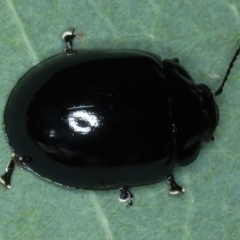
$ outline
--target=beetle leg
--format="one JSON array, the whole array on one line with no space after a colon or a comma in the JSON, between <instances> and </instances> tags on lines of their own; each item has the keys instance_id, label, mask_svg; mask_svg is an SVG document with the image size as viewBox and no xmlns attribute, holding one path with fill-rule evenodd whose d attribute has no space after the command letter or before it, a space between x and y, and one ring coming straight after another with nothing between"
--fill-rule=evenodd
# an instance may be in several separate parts
<instances>
[{"instance_id":1,"label":"beetle leg","mask_svg":"<svg viewBox=\"0 0 240 240\"><path fill-rule=\"evenodd\" d=\"M15 159L16 155L14 154L12 154L12 157L7 166L5 170L5 173L0 177L0 181L5 187L9 189L10 187L11 189L11 177L15 167L16 162Z\"/></svg>"},{"instance_id":2,"label":"beetle leg","mask_svg":"<svg viewBox=\"0 0 240 240\"><path fill-rule=\"evenodd\" d=\"M168 176L167 174L166 181L170 186L170 194L176 195L177 194L186 192L184 191L186 190L175 182L173 174L169 174Z\"/></svg>"},{"instance_id":3,"label":"beetle leg","mask_svg":"<svg viewBox=\"0 0 240 240\"><path fill-rule=\"evenodd\" d=\"M177 58L173 58L173 62L174 61L178 63L180 63L179 59Z\"/></svg>"},{"instance_id":4,"label":"beetle leg","mask_svg":"<svg viewBox=\"0 0 240 240\"><path fill-rule=\"evenodd\" d=\"M128 204L128 206L130 206L134 203L132 203L133 195L126 187L122 187L120 188L120 192L119 201L122 202L127 202Z\"/></svg>"},{"instance_id":5,"label":"beetle leg","mask_svg":"<svg viewBox=\"0 0 240 240\"><path fill-rule=\"evenodd\" d=\"M62 37L65 42L66 47L65 47L64 51L68 54L66 55L70 55L77 52L73 50L73 39L74 39L76 35L74 27L73 29L72 27L71 31L66 31L68 32L63 33Z\"/></svg>"}]
</instances>

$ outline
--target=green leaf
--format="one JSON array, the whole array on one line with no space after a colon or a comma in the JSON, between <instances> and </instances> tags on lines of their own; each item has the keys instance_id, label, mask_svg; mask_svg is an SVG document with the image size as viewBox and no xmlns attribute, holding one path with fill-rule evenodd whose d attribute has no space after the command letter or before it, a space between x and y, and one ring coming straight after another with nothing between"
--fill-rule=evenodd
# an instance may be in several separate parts
<instances>
[{"instance_id":1,"label":"green leaf","mask_svg":"<svg viewBox=\"0 0 240 240\"><path fill-rule=\"evenodd\" d=\"M135 197L133 206L128 208L118 201L119 190L101 191L73 190L50 183L30 172L17 168L13 177L13 186L11 190L0 189L0 214L1 218L0 231L0 239L6 240L49 239L53 240L88 239L100 240L107 239L126 240L191 239L238 239L240 235L240 192L239 188L240 176L240 133L240 59L238 59L226 84L223 94L216 98L219 107L221 119L215 134L215 141L204 146L197 160L189 166L174 169L176 180L186 188L186 194L178 196L169 196L167 185L163 182L147 186L132 188ZM9 93L21 76L34 65L51 56L63 51L63 43L60 35L69 28L75 27L78 34L74 48L95 49L109 48L136 49L154 52L164 58L179 58L183 66L188 69L197 83L206 83L214 92L220 85L228 65L240 42L240 0L225 1L221 0L187 0L177 1L155 0L148 1L140 0L107 0L95 1L91 0L73 1L55 0L51 1L15 0L0 1L0 27L1 31L0 52L0 111L2 116ZM0 167L3 173L12 152L5 139L3 129L0 136Z\"/></svg>"}]
</instances>

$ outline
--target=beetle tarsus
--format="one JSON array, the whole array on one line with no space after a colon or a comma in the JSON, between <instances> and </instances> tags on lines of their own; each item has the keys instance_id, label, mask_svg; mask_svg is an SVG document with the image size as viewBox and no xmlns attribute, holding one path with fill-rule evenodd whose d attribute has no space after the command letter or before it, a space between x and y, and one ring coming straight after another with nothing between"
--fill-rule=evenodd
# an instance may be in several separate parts
<instances>
[{"instance_id":1,"label":"beetle tarsus","mask_svg":"<svg viewBox=\"0 0 240 240\"><path fill-rule=\"evenodd\" d=\"M76 35L74 27L73 29L72 27L71 31L66 31L68 32L63 33L62 37L65 42L65 47L64 51L68 54L66 55L70 55L77 52L73 50L73 39L74 39Z\"/></svg>"},{"instance_id":2,"label":"beetle tarsus","mask_svg":"<svg viewBox=\"0 0 240 240\"><path fill-rule=\"evenodd\" d=\"M119 201L122 202L127 202L128 205L126 206L131 206L133 204L132 199L133 199L133 195L126 187L122 187L120 188L120 192Z\"/></svg>"},{"instance_id":3,"label":"beetle tarsus","mask_svg":"<svg viewBox=\"0 0 240 240\"><path fill-rule=\"evenodd\" d=\"M180 193L184 193L185 191L185 189L176 183L174 178L173 174L171 174L166 177L166 181L170 186L170 194L176 195Z\"/></svg>"},{"instance_id":4,"label":"beetle tarsus","mask_svg":"<svg viewBox=\"0 0 240 240\"><path fill-rule=\"evenodd\" d=\"M0 177L0 181L5 187L9 189L10 187L11 189L11 177L14 170L16 161L15 160L16 155L14 154L13 154L11 159L8 164L5 170L5 173Z\"/></svg>"}]
</instances>

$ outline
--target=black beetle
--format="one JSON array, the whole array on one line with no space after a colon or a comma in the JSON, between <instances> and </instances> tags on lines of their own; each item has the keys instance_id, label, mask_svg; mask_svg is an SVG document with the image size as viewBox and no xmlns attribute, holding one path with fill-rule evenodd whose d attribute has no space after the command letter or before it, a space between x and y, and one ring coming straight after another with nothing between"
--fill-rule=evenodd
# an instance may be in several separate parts
<instances>
[{"instance_id":1,"label":"black beetle","mask_svg":"<svg viewBox=\"0 0 240 240\"><path fill-rule=\"evenodd\" d=\"M38 174L47 179L65 186L87 189L103 189L120 188L120 201L126 201L131 205L133 196L128 187L154 183L165 179L170 186L170 193L177 194L185 190L175 182L172 172L175 164L187 165L194 161L200 152L203 143L213 140L213 132L218 124L219 116L218 108L213 97L220 94L240 50L239 48L235 54L230 64L225 77L218 91L214 93L204 84L195 84L188 72L180 64L178 59L164 60L154 54L140 51L122 50L83 50L73 51L72 46L72 41L75 35L74 30L63 35L66 45L65 53L54 56L42 62L33 68L22 77L14 88L9 98L5 109L4 120L6 135L14 153L6 169L5 174L1 176L1 181L8 189L15 163Z\"/></svg>"}]
</instances>

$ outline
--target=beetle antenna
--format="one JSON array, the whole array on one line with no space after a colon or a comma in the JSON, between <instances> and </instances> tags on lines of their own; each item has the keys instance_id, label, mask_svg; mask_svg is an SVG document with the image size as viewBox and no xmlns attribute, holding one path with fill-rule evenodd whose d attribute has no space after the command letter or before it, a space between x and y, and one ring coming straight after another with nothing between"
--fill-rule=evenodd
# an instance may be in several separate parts
<instances>
[{"instance_id":1,"label":"beetle antenna","mask_svg":"<svg viewBox=\"0 0 240 240\"><path fill-rule=\"evenodd\" d=\"M233 66L235 61L236 61L237 58L240 53L240 45L239 47L235 53L232 59L226 72L225 76L221 85L219 88L213 95L216 96L221 94L223 90L224 85L227 80Z\"/></svg>"}]
</instances>

